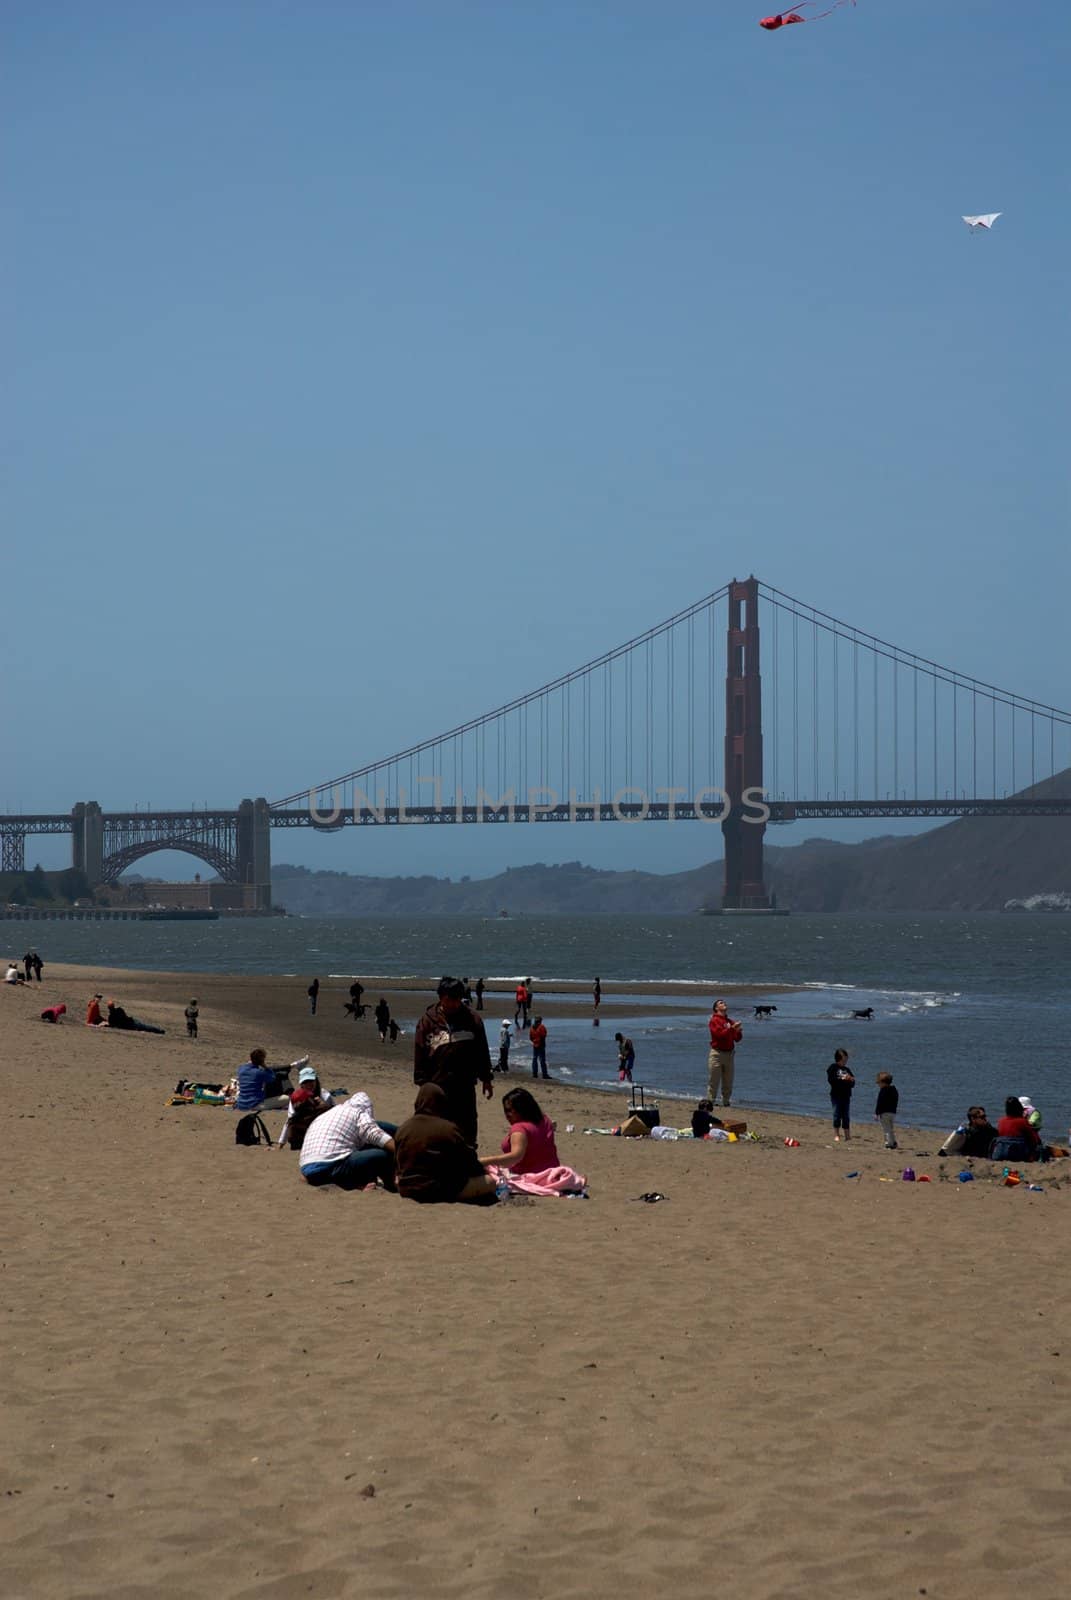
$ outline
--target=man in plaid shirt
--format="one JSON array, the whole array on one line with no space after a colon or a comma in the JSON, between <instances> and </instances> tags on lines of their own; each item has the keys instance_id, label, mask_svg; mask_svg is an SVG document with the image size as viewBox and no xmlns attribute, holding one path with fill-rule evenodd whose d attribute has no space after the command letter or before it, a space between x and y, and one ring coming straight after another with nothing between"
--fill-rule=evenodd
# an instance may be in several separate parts
<instances>
[{"instance_id":1,"label":"man in plaid shirt","mask_svg":"<svg viewBox=\"0 0 1071 1600\"><path fill-rule=\"evenodd\" d=\"M342 1104L318 1116L309 1127L302 1144L300 1170L305 1181L315 1186L334 1184L346 1191L373 1185L379 1178L387 1188L394 1189L394 1123L376 1121L369 1095L359 1091Z\"/></svg>"}]
</instances>

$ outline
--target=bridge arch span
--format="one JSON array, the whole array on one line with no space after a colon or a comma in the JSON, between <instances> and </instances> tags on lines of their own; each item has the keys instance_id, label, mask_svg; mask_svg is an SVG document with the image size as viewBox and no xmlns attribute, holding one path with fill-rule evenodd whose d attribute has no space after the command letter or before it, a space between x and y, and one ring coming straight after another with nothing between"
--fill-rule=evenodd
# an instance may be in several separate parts
<instances>
[{"instance_id":1,"label":"bridge arch span","mask_svg":"<svg viewBox=\"0 0 1071 1600\"><path fill-rule=\"evenodd\" d=\"M189 854L213 869L224 882L235 883L240 881L235 861L226 851L207 843L195 843L179 839L165 839L131 844L105 857L103 862L102 883L114 886L124 871L137 861L160 851L178 851Z\"/></svg>"}]
</instances>

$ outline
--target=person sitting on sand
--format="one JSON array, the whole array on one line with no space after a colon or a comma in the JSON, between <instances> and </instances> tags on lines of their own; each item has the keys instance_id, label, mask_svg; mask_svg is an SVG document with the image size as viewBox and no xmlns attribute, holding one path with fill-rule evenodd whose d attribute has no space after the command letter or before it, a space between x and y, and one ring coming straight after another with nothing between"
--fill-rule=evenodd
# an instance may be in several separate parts
<instances>
[{"instance_id":1,"label":"person sitting on sand","mask_svg":"<svg viewBox=\"0 0 1071 1600\"><path fill-rule=\"evenodd\" d=\"M1030 1124L1021 1101L1016 1097L1009 1097L1005 1103L1005 1115L999 1119L997 1126L997 1137L990 1150L990 1159L998 1161L1015 1161L1030 1162L1038 1159L1041 1154L1041 1142L1037 1131Z\"/></svg>"},{"instance_id":2,"label":"person sitting on sand","mask_svg":"<svg viewBox=\"0 0 1071 1600\"><path fill-rule=\"evenodd\" d=\"M289 1108L289 1085L285 1083L285 1069L268 1068L266 1061L266 1050L260 1047L250 1050L248 1061L237 1070L235 1108L242 1113ZM291 1066L305 1067L309 1061L307 1056Z\"/></svg>"},{"instance_id":3,"label":"person sitting on sand","mask_svg":"<svg viewBox=\"0 0 1071 1600\"><path fill-rule=\"evenodd\" d=\"M987 1158L993 1143L997 1136L997 1130L989 1123L985 1107L972 1105L968 1110L966 1123L959 1125L948 1137L937 1153L941 1158L956 1154L964 1156Z\"/></svg>"},{"instance_id":4,"label":"person sitting on sand","mask_svg":"<svg viewBox=\"0 0 1071 1600\"><path fill-rule=\"evenodd\" d=\"M87 1007L85 1021L85 1025L93 1027L108 1026L101 1009L103 997L101 993L95 993Z\"/></svg>"},{"instance_id":5,"label":"person sitting on sand","mask_svg":"<svg viewBox=\"0 0 1071 1600\"><path fill-rule=\"evenodd\" d=\"M428 1082L421 1086L415 1100L414 1114L398 1128L395 1138L396 1185L401 1196L422 1203L495 1204L496 1184L457 1125L449 1119L450 1101L439 1084Z\"/></svg>"},{"instance_id":6,"label":"person sitting on sand","mask_svg":"<svg viewBox=\"0 0 1071 1600\"><path fill-rule=\"evenodd\" d=\"M164 1029L144 1022L130 1015L112 998L107 1002L108 1010L107 1026L111 1029L123 1031L141 1031L161 1035L165 1033Z\"/></svg>"},{"instance_id":7,"label":"person sitting on sand","mask_svg":"<svg viewBox=\"0 0 1071 1600\"><path fill-rule=\"evenodd\" d=\"M314 1119L334 1105L334 1099L330 1092L322 1089L316 1068L306 1065L300 1069L298 1088L290 1095L286 1121L278 1141L279 1149L287 1146L296 1151L302 1149L306 1132Z\"/></svg>"},{"instance_id":8,"label":"person sitting on sand","mask_svg":"<svg viewBox=\"0 0 1071 1600\"><path fill-rule=\"evenodd\" d=\"M302 1146L300 1172L304 1181L315 1187L331 1185L350 1191L375 1185L378 1179L388 1190L395 1188L395 1124L376 1120L369 1095L359 1091L342 1104L332 1107L316 1117L306 1131Z\"/></svg>"},{"instance_id":9,"label":"person sitting on sand","mask_svg":"<svg viewBox=\"0 0 1071 1600\"><path fill-rule=\"evenodd\" d=\"M502 1107L511 1128L501 1143L501 1154L482 1158L484 1168L497 1167L507 1168L516 1175L543 1172L561 1165L555 1141L555 1125L545 1114L532 1094L523 1087L510 1090L503 1098Z\"/></svg>"},{"instance_id":10,"label":"person sitting on sand","mask_svg":"<svg viewBox=\"0 0 1071 1600\"><path fill-rule=\"evenodd\" d=\"M55 1024L59 1023L64 1015L66 1014L67 1008L65 1004L62 1003L43 1009L40 1014L40 1019L44 1022Z\"/></svg>"},{"instance_id":11,"label":"person sitting on sand","mask_svg":"<svg viewBox=\"0 0 1071 1600\"><path fill-rule=\"evenodd\" d=\"M709 1099L701 1099L692 1115L691 1122L693 1137L699 1139L706 1138L712 1128L722 1128L724 1123L714 1115L714 1102Z\"/></svg>"},{"instance_id":12,"label":"person sitting on sand","mask_svg":"<svg viewBox=\"0 0 1071 1600\"><path fill-rule=\"evenodd\" d=\"M22 985L25 981L17 966L13 962L9 962L6 970L4 979L5 983L12 985Z\"/></svg>"}]
</instances>

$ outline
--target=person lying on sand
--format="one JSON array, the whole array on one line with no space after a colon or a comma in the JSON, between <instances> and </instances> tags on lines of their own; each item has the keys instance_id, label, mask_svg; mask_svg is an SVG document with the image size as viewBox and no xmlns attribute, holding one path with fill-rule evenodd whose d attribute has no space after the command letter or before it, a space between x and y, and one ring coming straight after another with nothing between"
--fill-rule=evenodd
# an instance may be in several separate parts
<instances>
[{"instance_id":1,"label":"person lying on sand","mask_svg":"<svg viewBox=\"0 0 1071 1600\"><path fill-rule=\"evenodd\" d=\"M162 1035L166 1032L163 1028L146 1023L128 1014L113 998L107 1002L108 1008L107 1026L111 1029L123 1031L135 1031Z\"/></svg>"},{"instance_id":2,"label":"person lying on sand","mask_svg":"<svg viewBox=\"0 0 1071 1600\"><path fill-rule=\"evenodd\" d=\"M59 1023L66 1012L66 1004L60 1004L43 1009L40 1014L40 1018L44 1022L55 1024Z\"/></svg>"}]
</instances>

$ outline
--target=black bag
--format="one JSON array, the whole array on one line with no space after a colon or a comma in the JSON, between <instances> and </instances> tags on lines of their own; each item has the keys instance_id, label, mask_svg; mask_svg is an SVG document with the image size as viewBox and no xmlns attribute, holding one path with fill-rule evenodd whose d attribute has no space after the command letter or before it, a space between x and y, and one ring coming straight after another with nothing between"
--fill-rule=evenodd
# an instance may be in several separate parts
<instances>
[{"instance_id":1,"label":"black bag","mask_svg":"<svg viewBox=\"0 0 1071 1600\"><path fill-rule=\"evenodd\" d=\"M262 1117L257 1113L248 1113L240 1118L235 1128L235 1143L239 1146L254 1146L263 1143L270 1149L272 1142L272 1137Z\"/></svg>"},{"instance_id":2,"label":"black bag","mask_svg":"<svg viewBox=\"0 0 1071 1600\"><path fill-rule=\"evenodd\" d=\"M636 1116L646 1124L648 1128L652 1128L660 1124L660 1110L658 1106L647 1107L645 1103L644 1087L640 1085L632 1085L632 1092L633 1103L629 1105L628 1112L629 1116Z\"/></svg>"}]
</instances>

